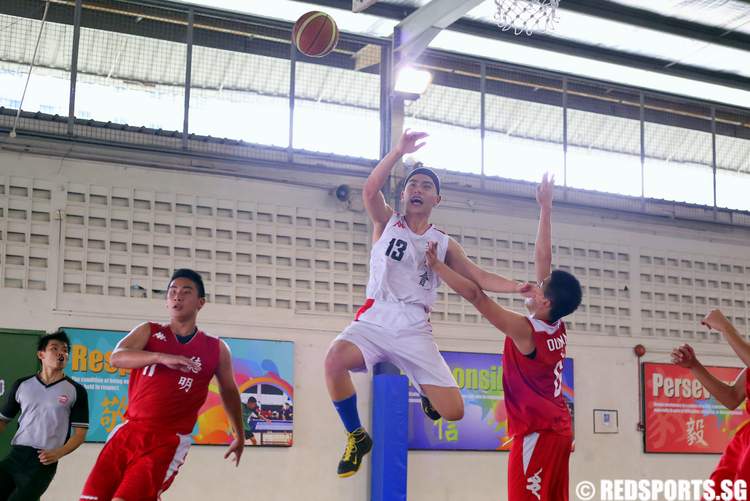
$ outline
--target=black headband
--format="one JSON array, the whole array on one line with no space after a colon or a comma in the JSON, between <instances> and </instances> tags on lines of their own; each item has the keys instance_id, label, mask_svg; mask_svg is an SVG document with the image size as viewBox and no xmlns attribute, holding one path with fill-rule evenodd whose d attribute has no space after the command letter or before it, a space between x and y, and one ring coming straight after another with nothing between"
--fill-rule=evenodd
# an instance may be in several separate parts
<instances>
[{"instance_id":1,"label":"black headband","mask_svg":"<svg viewBox=\"0 0 750 501\"><path fill-rule=\"evenodd\" d=\"M440 195L440 181L436 173L430 169L425 167L417 167L410 172L407 176L404 182L404 186L408 183L409 179L415 175L420 174L426 175L431 178L436 188L437 194Z\"/></svg>"}]
</instances>

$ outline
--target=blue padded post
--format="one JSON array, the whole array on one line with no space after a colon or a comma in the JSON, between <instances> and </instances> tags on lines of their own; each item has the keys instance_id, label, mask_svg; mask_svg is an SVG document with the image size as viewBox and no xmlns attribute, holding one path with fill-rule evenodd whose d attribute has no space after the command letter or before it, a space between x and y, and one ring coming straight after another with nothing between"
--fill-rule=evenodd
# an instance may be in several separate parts
<instances>
[{"instance_id":1,"label":"blue padded post","mask_svg":"<svg viewBox=\"0 0 750 501\"><path fill-rule=\"evenodd\" d=\"M406 501L407 497L408 426L408 378L400 373L399 369L391 364L379 363L374 367L372 419L372 436L374 443L371 460L371 501Z\"/></svg>"}]
</instances>

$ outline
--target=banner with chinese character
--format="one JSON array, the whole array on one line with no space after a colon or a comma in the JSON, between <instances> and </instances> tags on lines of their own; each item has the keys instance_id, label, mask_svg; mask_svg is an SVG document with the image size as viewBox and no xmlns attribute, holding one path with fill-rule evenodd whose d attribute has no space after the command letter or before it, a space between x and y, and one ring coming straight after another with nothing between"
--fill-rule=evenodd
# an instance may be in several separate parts
<instances>
[{"instance_id":1,"label":"banner with chinese character","mask_svg":"<svg viewBox=\"0 0 750 501\"><path fill-rule=\"evenodd\" d=\"M89 429L86 440L90 442L104 442L112 429L123 420L127 404L127 394L129 375L129 369L116 369L109 364L110 355L116 344L128 333L120 331L113 331L64 328L71 341L70 362L66 371L70 377L84 386L87 390L89 403Z\"/></svg>"},{"instance_id":2,"label":"banner with chinese character","mask_svg":"<svg viewBox=\"0 0 750 501\"><path fill-rule=\"evenodd\" d=\"M744 403L734 410L729 410L711 396L706 389L689 370L671 364L661 363L643 363L643 371L645 439L645 452L662 453L721 453L736 431L750 418L745 411ZM740 373L741 369L728 367L706 367L712 374L724 382L732 383Z\"/></svg>"},{"instance_id":3,"label":"banner with chinese character","mask_svg":"<svg viewBox=\"0 0 750 501\"><path fill-rule=\"evenodd\" d=\"M235 380L239 388L243 405L244 433L247 445L263 445L288 446L292 445L293 417L293 342L224 338L231 351ZM129 370L114 369L109 363L111 352L127 332L65 328L71 340L69 375L87 389L89 399L90 427L86 440L90 442L104 442L110 431L123 420L127 404ZM210 384L207 400L199 412L198 419L193 432L193 441L197 444L228 444L231 439L231 428L222 405L215 377Z\"/></svg>"},{"instance_id":4,"label":"banner with chinese character","mask_svg":"<svg viewBox=\"0 0 750 501\"><path fill-rule=\"evenodd\" d=\"M498 354L464 353L460 352L441 352L448 364L460 389L464 402L464 418L456 423L440 420L434 422L425 416L421 408L420 398L414 387L410 385L409 398L409 449L447 450L509 450L510 446L507 431L507 421L502 384L502 355ZM574 408L574 391L573 360L568 358L564 363L562 378L563 393L572 416Z\"/></svg>"}]
</instances>

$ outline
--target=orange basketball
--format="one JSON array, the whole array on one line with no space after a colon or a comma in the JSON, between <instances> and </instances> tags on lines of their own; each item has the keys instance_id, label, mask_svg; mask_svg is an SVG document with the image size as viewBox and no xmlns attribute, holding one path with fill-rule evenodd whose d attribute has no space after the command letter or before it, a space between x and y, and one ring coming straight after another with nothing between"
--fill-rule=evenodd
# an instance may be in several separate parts
<instances>
[{"instance_id":1,"label":"orange basketball","mask_svg":"<svg viewBox=\"0 0 750 501\"><path fill-rule=\"evenodd\" d=\"M293 29L292 37L292 41L300 52L311 57L322 57L328 54L335 48L339 38L339 32L336 24L332 17L323 12L317 11L311 11L300 17L296 22Z\"/></svg>"}]
</instances>

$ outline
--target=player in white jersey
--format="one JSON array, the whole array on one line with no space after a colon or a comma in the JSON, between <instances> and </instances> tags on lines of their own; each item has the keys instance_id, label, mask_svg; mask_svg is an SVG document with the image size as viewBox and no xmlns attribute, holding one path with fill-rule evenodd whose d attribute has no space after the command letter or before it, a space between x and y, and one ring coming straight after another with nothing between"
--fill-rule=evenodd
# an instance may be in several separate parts
<instances>
[{"instance_id":1,"label":"player in white jersey","mask_svg":"<svg viewBox=\"0 0 750 501\"><path fill-rule=\"evenodd\" d=\"M385 201L381 189L401 156L421 149L426 134L405 131L395 148L384 157L369 176L363 188L364 204L374 228L366 302L357 313L355 320L332 343L325 360L326 381L330 395L348 433L347 446L338 467L338 476L349 477L359 469L362 459L371 449L372 441L360 422L357 410L356 393L349 373L368 370L379 362L391 362L405 372L422 396L423 411L433 419L460 420L463 416L463 401L453 376L434 342L429 316L440 282L438 276L427 267L425 257L428 241L437 242L438 257L458 273L474 281L485 290L496 292L525 292L531 287L482 270L469 260L458 243L429 223L430 212L441 202L439 177L432 171L422 167L415 169L407 176L401 196L402 213L395 212Z\"/></svg>"}]
</instances>

